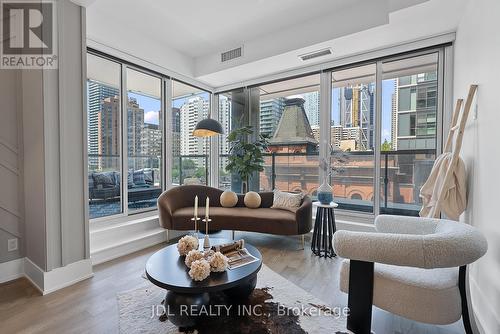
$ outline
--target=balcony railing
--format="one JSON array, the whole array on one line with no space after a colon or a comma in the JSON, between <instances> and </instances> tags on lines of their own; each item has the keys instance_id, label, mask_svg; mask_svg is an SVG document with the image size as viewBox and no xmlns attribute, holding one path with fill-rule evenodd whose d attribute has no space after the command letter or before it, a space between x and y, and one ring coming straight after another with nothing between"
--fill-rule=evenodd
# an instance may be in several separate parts
<instances>
[{"instance_id":1,"label":"balcony railing","mask_svg":"<svg viewBox=\"0 0 500 334\"><path fill-rule=\"evenodd\" d=\"M417 216L421 206L419 191L431 171L436 155L435 150L402 150L398 151L381 151L380 194L380 213ZM270 191L277 188L286 191L301 191L316 199L319 182L319 156L317 152L311 153L268 153L264 155L264 170L260 172L258 182L251 182L250 187L259 185L258 191ZM346 152L349 158L343 167L344 173L331 177L330 182L333 186L334 197L341 209L365 212L373 212L375 195L374 193L375 163L374 151ZM209 166L208 154L173 156L172 181L174 185L191 183L208 184ZM129 159L129 167L135 170L142 169L152 170L152 185L160 187L160 157L136 156ZM107 156L89 155L89 173L106 171L120 174L120 156ZM239 191L238 184L225 169L228 155L220 154L219 187L223 189L238 188L232 190ZM105 198L105 205L110 208L109 202L117 202L108 212L120 213L120 194L119 189L116 195ZM96 208L102 204L95 197L88 200Z\"/></svg>"},{"instance_id":2,"label":"balcony railing","mask_svg":"<svg viewBox=\"0 0 500 334\"><path fill-rule=\"evenodd\" d=\"M195 183L208 184L209 167L208 156L209 155L203 154L197 155L181 155L173 157L173 164L172 171L173 181L172 179L174 185L180 185L188 183Z\"/></svg>"},{"instance_id":3,"label":"balcony railing","mask_svg":"<svg viewBox=\"0 0 500 334\"><path fill-rule=\"evenodd\" d=\"M399 151L381 151L380 194L380 213L396 214L417 216L421 206L419 191L431 171L435 158L435 150L403 150ZM265 154L264 170L259 175L259 191L265 191L280 189L286 191L301 191L316 199L319 185L319 157L318 152L312 153L273 153ZM346 152L349 158L343 167L344 173L332 176L329 183L333 185L334 198L341 209L365 212L373 212L375 195L374 193L375 163L374 151L358 151L356 152ZM227 189L231 188L230 176L220 180L219 187ZM225 159L228 155L221 155L221 160Z\"/></svg>"}]
</instances>

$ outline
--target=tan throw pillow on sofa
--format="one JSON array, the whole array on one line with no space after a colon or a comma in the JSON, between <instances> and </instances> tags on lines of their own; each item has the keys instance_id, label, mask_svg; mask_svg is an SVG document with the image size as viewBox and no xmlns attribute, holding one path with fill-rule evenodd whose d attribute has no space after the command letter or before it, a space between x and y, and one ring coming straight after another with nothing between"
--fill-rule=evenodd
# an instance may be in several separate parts
<instances>
[{"instance_id":1,"label":"tan throw pillow on sofa","mask_svg":"<svg viewBox=\"0 0 500 334\"><path fill-rule=\"evenodd\" d=\"M283 209L293 211L300 207L303 197L303 193L293 193L283 192L279 190L274 190L273 204L270 208L279 209Z\"/></svg>"},{"instance_id":2,"label":"tan throw pillow on sofa","mask_svg":"<svg viewBox=\"0 0 500 334\"><path fill-rule=\"evenodd\" d=\"M261 199L260 195L256 192L251 191L247 193L246 192L244 199L244 203L246 207L254 209L260 207L261 203Z\"/></svg>"},{"instance_id":3,"label":"tan throw pillow on sofa","mask_svg":"<svg viewBox=\"0 0 500 334\"><path fill-rule=\"evenodd\" d=\"M228 190L226 190L221 194L220 198L220 202L222 207L228 208L236 206L238 199L237 195L235 192Z\"/></svg>"}]
</instances>

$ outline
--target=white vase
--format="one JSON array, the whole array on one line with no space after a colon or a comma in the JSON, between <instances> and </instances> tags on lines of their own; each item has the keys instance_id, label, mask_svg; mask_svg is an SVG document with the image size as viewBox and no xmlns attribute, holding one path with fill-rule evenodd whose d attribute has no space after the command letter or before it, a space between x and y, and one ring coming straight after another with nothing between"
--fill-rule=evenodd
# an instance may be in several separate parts
<instances>
[{"instance_id":1,"label":"white vase","mask_svg":"<svg viewBox=\"0 0 500 334\"><path fill-rule=\"evenodd\" d=\"M323 204L330 204L333 200L333 188L328 184L326 176L323 182L318 189L317 192L318 201Z\"/></svg>"}]
</instances>

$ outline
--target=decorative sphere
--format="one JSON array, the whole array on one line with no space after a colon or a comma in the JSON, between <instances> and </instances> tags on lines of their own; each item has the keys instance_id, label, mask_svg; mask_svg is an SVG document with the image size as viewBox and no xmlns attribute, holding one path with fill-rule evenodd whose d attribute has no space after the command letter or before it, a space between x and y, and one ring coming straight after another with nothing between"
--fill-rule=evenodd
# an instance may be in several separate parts
<instances>
[{"instance_id":1,"label":"decorative sphere","mask_svg":"<svg viewBox=\"0 0 500 334\"><path fill-rule=\"evenodd\" d=\"M220 198L220 202L222 207L224 207L228 208L236 206L236 205L238 201L238 197L236 193L232 191L228 190L226 190L221 194Z\"/></svg>"},{"instance_id":2,"label":"decorative sphere","mask_svg":"<svg viewBox=\"0 0 500 334\"><path fill-rule=\"evenodd\" d=\"M255 208L253 209L260 207L261 203L261 199L260 195L256 192L251 191L247 193L246 192L244 199L244 203L246 207L251 208Z\"/></svg>"}]
</instances>

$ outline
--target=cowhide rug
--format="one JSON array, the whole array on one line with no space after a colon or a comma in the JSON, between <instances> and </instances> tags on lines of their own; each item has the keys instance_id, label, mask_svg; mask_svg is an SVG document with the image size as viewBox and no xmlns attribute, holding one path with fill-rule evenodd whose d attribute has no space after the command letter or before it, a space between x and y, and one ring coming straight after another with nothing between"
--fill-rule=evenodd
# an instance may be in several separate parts
<instances>
[{"instance_id":1,"label":"cowhide rug","mask_svg":"<svg viewBox=\"0 0 500 334\"><path fill-rule=\"evenodd\" d=\"M231 334L235 333L248 334L272 333L277 334L322 333L334 333L341 334L350 332L345 329L346 319L345 310L339 307L329 306L263 265L258 275L257 287L245 303L247 309L257 310L260 312L241 312L242 308L235 307L229 311L222 311L223 315L207 317L194 329L190 329L187 333L210 334ZM181 333L178 328L168 321L160 321L157 313L161 308L161 303L165 296L166 291L146 281L144 286L136 289L118 294L119 321L120 333L166 333Z\"/></svg>"}]
</instances>

